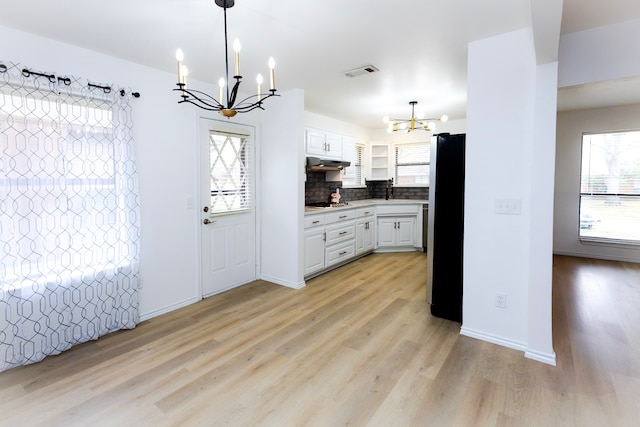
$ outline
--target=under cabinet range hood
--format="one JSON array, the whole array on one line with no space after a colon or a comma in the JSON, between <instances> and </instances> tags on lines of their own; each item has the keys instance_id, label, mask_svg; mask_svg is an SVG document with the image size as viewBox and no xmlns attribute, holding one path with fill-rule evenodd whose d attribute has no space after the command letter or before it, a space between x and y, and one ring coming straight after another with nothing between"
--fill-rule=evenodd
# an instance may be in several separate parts
<instances>
[{"instance_id":1,"label":"under cabinet range hood","mask_svg":"<svg viewBox=\"0 0 640 427\"><path fill-rule=\"evenodd\" d=\"M334 160L328 159L323 159L315 157L307 157L306 162L306 169L309 171L335 171L344 169L346 167L350 166L351 163L347 161Z\"/></svg>"}]
</instances>

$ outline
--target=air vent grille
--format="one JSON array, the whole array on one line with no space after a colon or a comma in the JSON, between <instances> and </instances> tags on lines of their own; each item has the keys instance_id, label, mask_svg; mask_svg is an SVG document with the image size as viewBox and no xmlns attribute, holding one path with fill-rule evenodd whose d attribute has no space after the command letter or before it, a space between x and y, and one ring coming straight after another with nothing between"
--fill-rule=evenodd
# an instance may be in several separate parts
<instances>
[{"instance_id":1,"label":"air vent grille","mask_svg":"<svg viewBox=\"0 0 640 427\"><path fill-rule=\"evenodd\" d=\"M347 77L355 77L359 76L376 72L380 71L379 70L378 68L372 65L366 65L362 67L361 67L351 70L345 72L344 75Z\"/></svg>"}]
</instances>

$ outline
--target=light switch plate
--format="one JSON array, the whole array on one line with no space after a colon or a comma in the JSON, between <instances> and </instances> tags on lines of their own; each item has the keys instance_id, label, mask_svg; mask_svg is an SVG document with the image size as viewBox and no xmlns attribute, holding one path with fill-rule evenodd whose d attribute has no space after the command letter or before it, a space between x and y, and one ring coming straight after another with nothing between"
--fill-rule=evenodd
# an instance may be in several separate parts
<instances>
[{"instance_id":1,"label":"light switch plate","mask_svg":"<svg viewBox=\"0 0 640 427\"><path fill-rule=\"evenodd\" d=\"M521 199L496 199L495 202L495 214L517 215L521 214Z\"/></svg>"}]
</instances>

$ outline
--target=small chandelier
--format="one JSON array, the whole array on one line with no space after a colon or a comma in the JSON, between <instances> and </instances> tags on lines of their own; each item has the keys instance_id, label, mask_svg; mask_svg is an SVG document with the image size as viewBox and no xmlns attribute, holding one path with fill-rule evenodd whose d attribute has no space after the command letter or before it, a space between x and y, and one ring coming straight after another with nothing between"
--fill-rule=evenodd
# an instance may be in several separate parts
<instances>
[{"instance_id":1,"label":"small chandelier","mask_svg":"<svg viewBox=\"0 0 640 427\"><path fill-rule=\"evenodd\" d=\"M423 130L429 132L433 132L435 129L435 125L434 121L440 121L445 122L448 120L448 116L444 115L439 118L424 119L419 113L419 117L415 117L415 106L418 101L411 101L410 104L412 109L411 118L409 119L398 119L387 116L383 118L383 123L388 123L387 132L389 133L401 130L408 134L410 132L416 130Z\"/></svg>"},{"instance_id":2,"label":"small chandelier","mask_svg":"<svg viewBox=\"0 0 640 427\"><path fill-rule=\"evenodd\" d=\"M273 57L269 58L268 64L270 71L270 88L267 94L262 92L263 77L259 73L256 79L257 85L257 94L248 97L236 103L237 94L242 78L240 71L240 42L236 38L233 44L235 64L235 74L232 78L236 81L230 91L229 72L228 41L227 36L227 9L234 6L236 0L215 0L216 4L224 10L225 67L225 77L221 77L218 82L219 90L218 98L197 90L187 89L188 68L183 64L184 55L181 49L177 49L176 56L178 63L178 81L176 91L180 91L181 99L178 103L189 103L205 110L216 111L228 118L234 117L238 112L243 113L251 111L257 108L263 109L262 104L265 99L273 96L277 96L275 86L275 62Z\"/></svg>"}]
</instances>

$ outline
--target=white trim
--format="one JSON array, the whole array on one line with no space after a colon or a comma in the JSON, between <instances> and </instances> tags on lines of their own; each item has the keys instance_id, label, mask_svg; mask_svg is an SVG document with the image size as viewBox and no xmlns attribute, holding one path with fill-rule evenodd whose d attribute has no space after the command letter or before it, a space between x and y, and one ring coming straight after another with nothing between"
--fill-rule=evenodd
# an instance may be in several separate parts
<instances>
[{"instance_id":1,"label":"white trim","mask_svg":"<svg viewBox=\"0 0 640 427\"><path fill-rule=\"evenodd\" d=\"M305 287L307 285L304 281L296 283L284 281L280 279L266 275L263 275L260 279L260 280L264 280L275 284L287 287L293 289L301 289Z\"/></svg>"},{"instance_id":2,"label":"white trim","mask_svg":"<svg viewBox=\"0 0 640 427\"><path fill-rule=\"evenodd\" d=\"M172 305L156 310L150 312L145 314L140 314L140 322L145 321L150 319L173 311L201 301L202 298L198 297L194 297L182 301Z\"/></svg>"},{"instance_id":3,"label":"white trim","mask_svg":"<svg viewBox=\"0 0 640 427\"><path fill-rule=\"evenodd\" d=\"M525 358L528 358L534 360L554 366L556 366L556 356L555 352L551 353L543 353L531 350L527 350L525 353Z\"/></svg>"},{"instance_id":4,"label":"white trim","mask_svg":"<svg viewBox=\"0 0 640 427\"><path fill-rule=\"evenodd\" d=\"M585 258L589 258L606 260L636 263L640 263L640 259L635 258L631 258L619 256L598 254L583 253L568 251L560 251L554 250L552 254L556 255L571 256Z\"/></svg>"},{"instance_id":5,"label":"white trim","mask_svg":"<svg viewBox=\"0 0 640 427\"><path fill-rule=\"evenodd\" d=\"M499 345L509 348L522 351L526 351L527 347L524 343L514 341L497 336L489 334L462 326L459 334L466 336Z\"/></svg>"},{"instance_id":6,"label":"white trim","mask_svg":"<svg viewBox=\"0 0 640 427\"><path fill-rule=\"evenodd\" d=\"M555 353L543 353L528 349L526 345L523 343L507 339L468 328L462 326L459 334L466 336L488 342L524 352L524 357L544 363L554 366L556 366L556 357Z\"/></svg>"}]
</instances>

